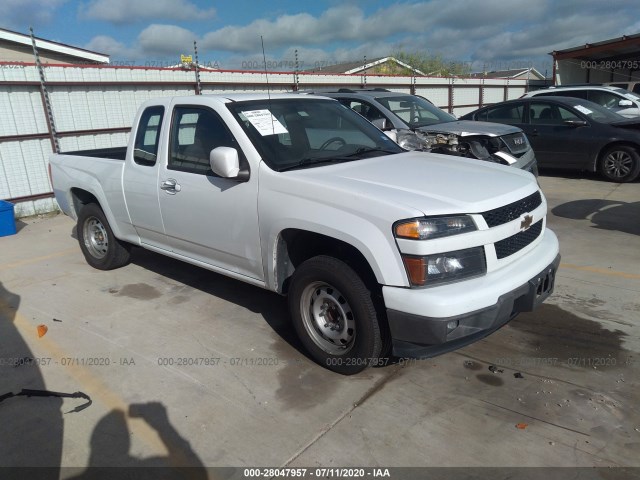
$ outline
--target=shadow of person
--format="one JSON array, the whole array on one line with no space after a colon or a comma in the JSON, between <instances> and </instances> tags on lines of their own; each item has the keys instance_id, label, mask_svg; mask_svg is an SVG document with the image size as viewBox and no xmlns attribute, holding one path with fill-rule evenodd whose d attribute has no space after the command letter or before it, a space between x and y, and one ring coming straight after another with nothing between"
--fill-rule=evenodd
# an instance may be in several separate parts
<instances>
[{"instance_id":1,"label":"shadow of person","mask_svg":"<svg viewBox=\"0 0 640 480\"><path fill-rule=\"evenodd\" d=\"M0 427L3 431L0 449L0 467L50 467L45 469L40 469L37 478L59 479L62 450L63 434L63 420L61 411L62 399L54 397L37 397L17 396L23 389L36 390L45 390L45 382L41 371L48 363L47 358L35 357L25 340L18 329L20 297L6 289L0 281ZM23 479L31 476L23 471ZM34 339L37 330L33 327Z\"/></svg>"},{"instance_id":2,"label":"shadow of person","mask_svg":"<svg viewBox=\"0 0 640 480\"><path fill-rule=\"evenodd\" d=\"M192 449L188 441L181 437L169 421L165 406L158 402L151 402L144 404L132 404L129 408L129 417L142 419L157 432L160 439L167 449L168 455L137 458L129 454L131 443L125 412L118 409L113 410L103 417L96 425L91 436L88 468L81 474L69 480L109 479L125 477L129 478L157 480L172 479L206 480L208 476L207 471L198 456Z\"/></svg>"}]
</instances>

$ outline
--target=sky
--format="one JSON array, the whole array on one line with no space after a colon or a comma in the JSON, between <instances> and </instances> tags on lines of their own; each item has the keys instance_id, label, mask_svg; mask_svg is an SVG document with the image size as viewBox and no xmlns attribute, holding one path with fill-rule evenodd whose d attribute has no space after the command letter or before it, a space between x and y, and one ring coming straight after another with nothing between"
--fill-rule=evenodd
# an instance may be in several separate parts
<instances>
[{"instance_id":1,"label":"sky","mask_svg":"<svg viewBox=\"0 0 640 480\"><path fill-rule=\"evenodd\" d=\"M108 54L113 65L165 66L178 64L181 54L193 54L193 41L197 42L200 64L225 69L263 69L262 36L268 64L273 70L293 70L296 50L300 69L385 56L400 51L442 56L449 61L469 64L472 71L486 71L533 66L550 76L552 68L549 52L640 32L640 2L633 0L450 0L413 1L345 0L305 1L295 0L250 1L160 0L0 0L0 27L26 34L32 25L36 36Z\"/></svg>"}]
</instances>

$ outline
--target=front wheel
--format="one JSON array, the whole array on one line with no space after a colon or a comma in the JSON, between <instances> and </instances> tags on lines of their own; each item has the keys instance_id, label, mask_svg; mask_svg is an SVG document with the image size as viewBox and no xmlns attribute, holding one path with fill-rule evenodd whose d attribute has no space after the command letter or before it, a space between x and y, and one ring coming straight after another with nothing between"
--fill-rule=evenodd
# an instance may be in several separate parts
<instances>
[{"instance_id":1,"label":"front wheel","mask_svg":"<svg viewBox=\"0 0 640 480\"><path fill-rule=\"evenodd\" d=\"M608 180L621 183L630 182L636 179L640 173L640 156L636 150L629 146L619 145L621 146L615 146L605 151L601 158L599 166L600 172Z\"/></svg>"},{"instance_id":2,"label":"front wheel","mask_svg":"<svg viewBox=\"0 0 640 480\"><path fill-rule=\"evenodd\" d=\"M290 286L288 302L295 329L303 344L316 362L328 369L346 375L355 374L376 363L381 353L383 342L378 318L371 293L357 273L345 263L335 258L327 256L316 256L302 263L294 272Z\"/></svg>"},{"instance_id":3,"label":"front wheel","mask_svg":"<svg viewBox=\"0 0 640 480\"><path fill-rule=\"evenodd\" d=\"M130 245L120 241L115 237L101 208L94 203L84 205L78 214L77 233L79 244L87 262L93 267L102 270L108 270L118 268L128 264L130 257Z\"/></svg>"}]
</instances>

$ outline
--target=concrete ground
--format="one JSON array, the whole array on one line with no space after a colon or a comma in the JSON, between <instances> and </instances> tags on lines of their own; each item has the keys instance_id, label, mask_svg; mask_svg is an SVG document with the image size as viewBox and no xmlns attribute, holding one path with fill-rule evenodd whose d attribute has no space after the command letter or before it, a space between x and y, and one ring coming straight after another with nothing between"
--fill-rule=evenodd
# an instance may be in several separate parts
<instances>
[{"instance_id":1,"label":"concrete ground","mask_svg":"<svg viewBox=\"0 0 640 480\"><path fill-rule=\"evenodd\" d=\"M640 183L616 185L591 177L554 175L539 177L550 206L548 225L560 236L562 260L554 296L534 313L523 314L491 336L461 350L424 361L407 361L346 378L323 369L306 357L288 323L285 300L264 290L145 251L136 250L130 266L106 273L87 266L73 235L74 222L63 215L20 222L18 235L0 238L0 395L25 389L87 394L93 403L81 410L87 399L28 396L5 398L0 405L0 465L80 467L140 465L336 467L361 466L640 467ZM38 337L37 325L48 327L46 335ZM62 469L60 477L72 476L72 470Z\"/></svg>"}]
</instances>

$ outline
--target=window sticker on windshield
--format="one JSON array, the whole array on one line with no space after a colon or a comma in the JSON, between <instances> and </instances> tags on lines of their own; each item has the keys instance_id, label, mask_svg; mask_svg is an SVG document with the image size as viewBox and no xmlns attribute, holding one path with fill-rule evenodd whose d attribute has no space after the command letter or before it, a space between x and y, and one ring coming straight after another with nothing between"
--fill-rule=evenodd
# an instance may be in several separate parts
<instances>
[{"instance_id":1,"label":"window sticker on windshield","mask_svg":"<svg viewBox=\"0 0 640 480\"><path fill-rule=\"evenodd\" d=\"M288 133L287 129L283 126L275 116L267 109L262 110L244 111L242 113L247 120L255 127L262 136Z\"/></svg>"},{"instance_id":2,"label":"window sticker on windshield","mask_svg":"<svg viewBox=\"0 0 640 480\"><path fill-rule=\"evenodd\" d=\"M576 105L574 108L584 114L588 115L593 113L593 111L581 105Z\"/></svg>"}]
</instances>

